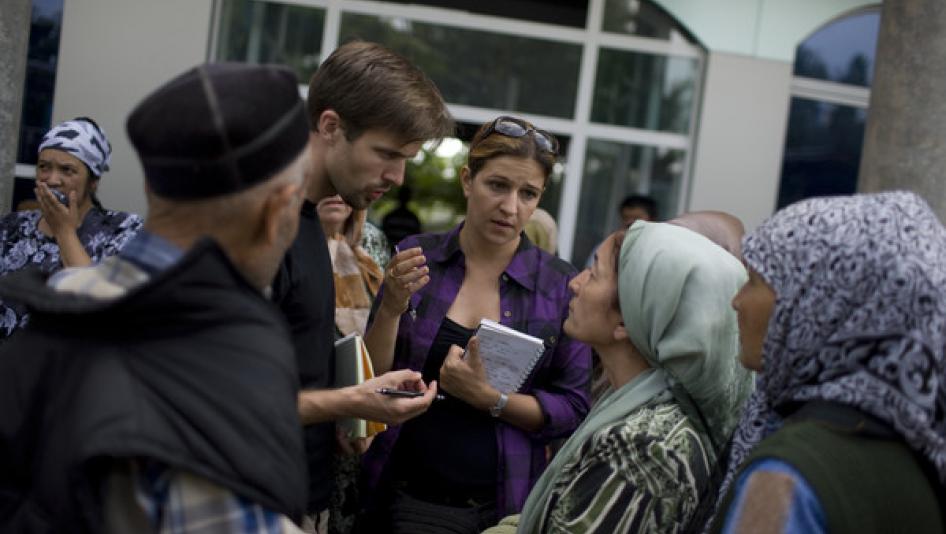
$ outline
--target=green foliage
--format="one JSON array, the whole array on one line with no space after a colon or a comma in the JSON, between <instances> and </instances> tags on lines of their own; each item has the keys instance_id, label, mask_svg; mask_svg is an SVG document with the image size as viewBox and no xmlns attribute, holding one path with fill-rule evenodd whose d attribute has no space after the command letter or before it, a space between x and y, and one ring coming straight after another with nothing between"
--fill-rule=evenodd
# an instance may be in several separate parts
<instances>
[{"instance_id":1,"label":"green foliage","mask_svg":"<svg viewBox=\"0 0 946 534\"><path fill-rule=\"evenodd\" d=\"M413 195L408 207L417 214L421 221L424 232L445 230L458 223L465 214L466 204L459 178L461 168L466 163L467 146L451 157L444 157L437 155L435 146L425 145L419 152L417 157L407 163L405 182L412 188ZM383 216L398 206L398 189L392 189L373 205L369 214L370 219L379 224Z\"/></svg>"}]
</instances>

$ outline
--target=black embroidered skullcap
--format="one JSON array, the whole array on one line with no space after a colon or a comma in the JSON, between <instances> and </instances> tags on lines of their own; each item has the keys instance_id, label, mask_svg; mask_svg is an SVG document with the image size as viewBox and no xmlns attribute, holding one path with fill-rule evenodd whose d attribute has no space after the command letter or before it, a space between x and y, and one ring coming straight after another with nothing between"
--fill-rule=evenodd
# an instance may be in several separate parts
<instances>
[{"instance_id":1,"label":"black embroidered skullcap","mask_svg":"<svg viewBox=\"0 0 946 534\"><path fill-rule=\"evenodd\" d=\"M141 160L149 187L157 196L178 199L197 199L219 196L240 191L272 177L297 158L307 143L309 132L304 104L299 94L297 79L289 69L272 65L253 65L234 63L217 63L200 65L172 79L143 100L132 112L126 124L127 132Z\"/></svg>"}]
</instances>

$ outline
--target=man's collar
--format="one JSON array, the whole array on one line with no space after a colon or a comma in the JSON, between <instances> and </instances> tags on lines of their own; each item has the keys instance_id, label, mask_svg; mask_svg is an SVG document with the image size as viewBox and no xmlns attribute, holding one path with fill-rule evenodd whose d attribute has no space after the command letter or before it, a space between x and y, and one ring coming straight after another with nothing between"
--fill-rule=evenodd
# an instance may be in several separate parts
<instances>
[{"instance_id":1,"label":"man's collar","mask_svg":"<svg viewBox=\"0 0 946 534\"><path fill-rule=\"evenodd\" d=\"M179 260L184 255L184 251L174 244L160 236L142 228L133 239L126 244L119 254L122 258L133 263L153 276L165 270Z\"/></svg>"}]
</instances>

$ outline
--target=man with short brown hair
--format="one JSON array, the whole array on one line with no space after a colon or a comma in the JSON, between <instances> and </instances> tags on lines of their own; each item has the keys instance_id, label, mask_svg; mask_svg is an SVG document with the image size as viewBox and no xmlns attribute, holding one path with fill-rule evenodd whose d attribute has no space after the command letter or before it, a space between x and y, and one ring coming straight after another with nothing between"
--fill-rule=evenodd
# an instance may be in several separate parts
<instances>
[{"instance_id":1,"label":"man with short brown hair","mask_svg":"<svg viewBox=\"0 0 946 534\"><path fill-rule=\"evenodd\" d=\"M335 446L335 419L352 416L396 425L425 411L435 396L437 387L426 388L420 373L405 369L387 373L360 386L334 389L333 349L335 303L331 259L314 206L320 199L337 194L356 209L365 209L389 189L403 184L406 161L414 157L424 141L441 138L453 132L453 123L438 89L419 69L404 58L376 43L352 42L337 48L320 66L309 83L308 106L312 159L298 237L288 252L273 286L275 300L291 326L302 388L299 398L300 415L306 425L305 441L310 481L306 531L326 532L329 501L334 484L330 465ZM423 397L408 399L386 397L375 392L381 386L427 391Z\"/></svg>"}]
</instances>

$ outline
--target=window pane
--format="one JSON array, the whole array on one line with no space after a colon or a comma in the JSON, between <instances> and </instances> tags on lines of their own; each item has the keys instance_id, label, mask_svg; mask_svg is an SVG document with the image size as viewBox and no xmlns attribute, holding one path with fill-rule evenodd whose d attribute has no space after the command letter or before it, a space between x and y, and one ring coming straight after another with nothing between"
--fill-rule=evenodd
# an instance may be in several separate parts
<instances>
[{"instance_id":1,"label":"window pane","mask_svg":"<svg viewBox=\"0 0 946 534\"><path fill-rule=\"evenodd\" d=\"M672 57L602 48L599 56L591 118L595 122L680 133L688 133L698 66L698 60L691 58Z\"/></svg>"},{"instance_id":2,"label":"window pane","mask_svg":"<svg viewBox=\"0 0 946 534\"><path fill-rule=\"evenodd\" d=\"M223 4L217 55L219 60L242 61L253 63L278 63L286 65L295 71L301 83L305 84L319 65L324 22L324 9L248 0L226 0Z\"/></svg>"},{"instance_id":3,"label":"window pane","mask_svg":"<svg viewBox=\"0 0 946 534\"><path fill-rule=\"evenodd\" d=\"M818 31L806 40L797 48L794 69L795 75L867 87L871 84L880 19L879 7L849 16L828 25Z\"/></svg>"},{"instance_id":4,"label":"window pane","mask_svg":"<svg viewBox=\"0 0 946 534\"><path fill-rule=\"evenodd\" d=\"M778 209L796 201L815 196L851 194L856 191L866 116L866 110L854 107L837 105L800 98L792 98L778 201Z\"/></svg>"},{"instance_id":5,"label":"window pane","mask_svg":"<svg viewBox=\"0 0 946 534\"><path fill-rule=\"evenodd\" d=\"M581 52L580 45L416 22L398 18L387 18L349 13L343 14L340 35L341 43L357 38L381 43L411 59L438 85L447 102L568 118L573 117Z\"/></svg>"},{"instance_id":6,"label":"window pane","mask_svg":"<svg viewBox=\"0 0 946 534\"><path fill-rule=\"evenodd\" d=\"M63 0L34 0L32 5L27 64L24 89L24 98L19 135L17 162L24 164L35 164L37 160L37 151L43 135L50 128L57 66L63 4Z\"/></svg>"},{"instance_id":7,"label":"window pane","mask_svg":"<svg viewBox=\"0 0 946 534\"><path fill-rule=\"evenodd\" d=\"M602 31L669 40L690 40L679 31L676 22L660 8L645 0L606 0L602 27Z\"/></svg>"},{"instance_id":8,"label":"window pane","mask_svg":"<svg viewBox=\"0 0 946 534\"><path fill-rule=\"evenodd\" d=\"M587 147L583 182L573 247L572 261L577 266L583 266L592 251L608 234L619 227L618 207L623 198L632 194L642 194L652 196L658 204L659 219L666 218L676 213L685 160L685 151L590 139Z\"/></svg>"}]
</instances>

